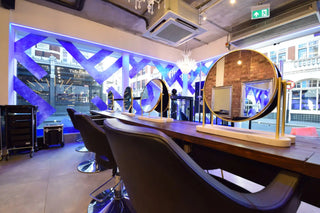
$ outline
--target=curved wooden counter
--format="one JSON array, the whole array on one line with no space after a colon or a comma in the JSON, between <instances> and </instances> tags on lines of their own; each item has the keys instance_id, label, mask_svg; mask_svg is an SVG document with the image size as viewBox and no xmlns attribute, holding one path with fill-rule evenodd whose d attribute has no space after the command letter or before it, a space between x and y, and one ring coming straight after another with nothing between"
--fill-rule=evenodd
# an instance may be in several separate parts
<instances>
[{"instance_id":1,"label":"curved wooden counter","mask_svg":"<svg viewBox=\"0 0 320 213\"><path fill-rule=\"evenodd\" d=\"M117 118L123 122L130 124L144 126L158 129L174 139L178 139L183 141L204 146L216 150L233 155L270 165L280 168L290 170L302 174L305 178L305 187L304 191L306 191L304 196L309 195L311 200L315 196L314 192L320 192L320 137L308 137L296 136L296 143L287 148L276 147L250 142L203 133L196 131L196 126L202 124L186 121L176 121L165 123L155 123L153 122L140 120L135 117L127 116L117 112L113 113L105 111L91 111L92 114L98 114L106 117ZM320 198L309 202L316 206L320 207Z\"/></svg>"}]
</instances>

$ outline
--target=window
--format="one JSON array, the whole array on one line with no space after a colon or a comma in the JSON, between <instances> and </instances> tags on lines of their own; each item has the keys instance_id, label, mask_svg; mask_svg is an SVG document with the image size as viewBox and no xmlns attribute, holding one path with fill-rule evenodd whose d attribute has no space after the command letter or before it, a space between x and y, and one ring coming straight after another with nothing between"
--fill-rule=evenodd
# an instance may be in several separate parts
<instances>
[{"instance_id":1,"label":"window","mask_svg":"<svg viewBox=\"0 0 320 213\"><path fill-rule=\"evenodd\" d=\"M294 110L312 111L316 111L319 110L320 100L320 93L319 84L320 80L314 79L307 79L309 80L305 80L298 82L297 82L295 87L292 91L292 96L291 109Z\"/></svg>"},{"instance_id":2,"label":"window","mask_svg":"<svg viewBox=\"0 0 320 213\"><path fill-rule=\"evenodd\" d=\"M315 89L310 89L308 90L302 90L302 97L301 95L302 104L301 109L304 110L312 110L310 111L316 110L316 108L317 90Z\"/></svg>"},{"instance_id":3,"label":"window","mask_svg":"<svg viewBox=\"0 0 320 213\"><path fill-rule=\"evenodd\" d=\"M64 48L63 50L63 62L66 63L68 62L68 53Z\"/></svg>"},{"instance_id":4,"label":"window","mask_svg":"<svg viewBox=\"0 0 320 213\"><path fill-rule=\"evenodd\" d=\"M286 60L286 50L285 49L281 49L280 51L279 49L278 58L278 62L280 65L280 61L285 62Z\"/></svg>"},{"instance_id":5,"label":"window","mask_svg":"<svg viewBox=\"0 0 320 213\"><path fill-rule=\"evenodd\" d=\"M300 108L300 90L292 90L292 100L291 109L294 110L299 110Z\"/></svg>"},{"instance_id":6,"label":"window","mask_svg":"<svg viewBox=\"0 0 320 213\"><path fill-rule=\"evenodd\" d=\"M270 58L273 63L277 63L277 56L275 51L271 51L270 54Z\"/></svg>"},{"instance_id":7,"label":"window","mask_svg":"<svg viewBox=\"0 0 320 213\"><path fill-rule=\"evenodd\" d=\"M142 84L141 82L142 86L141 84L143 90L145 86L145 80L142 80Z\"/></svg>"},{"instance_id":8,"label":"window","mask_svg":"<svg viewBox=\"0 0 320 213\"><path fill-rule=\"evenodd\" d=\"M39 43L36 45L36 49L45 50L49 50L50 45L48 44L43 43Z\"/></svg>"},{"instance_id":9,"label":"window","mask_svg":"<svg viewBox=\"0 0 320 213\"><path fill-rule=\"evenodd\" d=\"M309 57L312 58L310 57L314 57L318 56L318 41L313 41L309 42Z\"/></svg>"},{"instance_id":10,"label":"window","mask_svg":"<svg viewBox=\"0 0 320 213\"><path fill-rule=\"evenodd\" d=\"M307 58L307 43L302 44L298 45L298 59L303 59Z\"/></svg>"},{"instance_id":11,"label":"window","mask_svg":"<svg viewBox=\"0 0 320 213\"><path fill-rule=\"evenodd\" d=\"M38 38L26 42L32 47L27 50L28 56L24 54L22 60L17 60L17 70L14 72L18 80L22 81L23 84L15 85L14 89L15 93L16 104L25 104L42 105L43 116L37 124L41 125L55 121L62 121L66 120L67 113L66 108L71 107L80 112L89 113L90 110L102 110L105 106L102 102L106 103L107 96L106 91L114 91L114 94L122 96L122 66L121 53L96 44L82 41L78 42L75 38L71 41L66 37L60 36L58 41L55 34L39 32L39 35L35 32L33 36ZM155 59L144 60L143 56L137 56L132 53L127 53L136 61L130 66L137 66L139 72L133 76L129 76L129 81L133 88L133 92L135 96L140 96L142 86L145 86L147 79L156 78L163 78L158 69L150 64L157 62L164 70L169 64L174 67L171 63L160 62ZM25 45L25 42L15 42L24 38L29 39L28 33L24 31L22 27L15 29L14 38L10 40L13 42L12 46L17 45ZM24 64L26 57L41 66L43 70L39 69L38 66L27 66L30 64ZM119 108L122 102L120 101L115 101L115 110ZM140 113L140 108L135 106L135 113ZM32 97L25 92L26 90L32 92ZM150 76L149 69L152 69L153 76ZM37 43L40 38L46 37ZM70 41L73 45L67 46ZM106 52L111 50L112 54Z\"/></svg>"}]
</instances>

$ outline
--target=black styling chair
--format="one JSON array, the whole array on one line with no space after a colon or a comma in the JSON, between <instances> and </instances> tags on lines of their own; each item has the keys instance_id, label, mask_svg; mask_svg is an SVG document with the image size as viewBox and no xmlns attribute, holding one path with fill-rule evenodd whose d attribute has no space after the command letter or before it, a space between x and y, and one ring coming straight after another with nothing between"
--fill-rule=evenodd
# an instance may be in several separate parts
<instances>
[{"instance_id":1,"label":"black styling chair","mask_svg":"<svg viewBox=\"0 0 320 213\"><path fill-rule=\"evenodd\" d=\"M89 152L93 152L95 154L95 158L91 160L83 162L78 165L78 169L80 172L89 173L99 172L108 168L111 168L115 170L116 166L111 150L104 131L101 127L97 124L87 115L79 113L74 113L74 117L85 145Z\"/></svg>"},{"instance_id":2,"label":"black styling chair","mask_svg":"<svg viewBox=\"0 0 320 213\"><path fill-rule=\"evenodd\" d=\"M70 118L75 129L79 130L77 122L75 121L74 114L77 113L76 110L75 110L72 108L67 108L67 111ZM86 153L88 152L87 148L83 145L79 146L75 149L78 152L82 152Z\"/></svg>"},{"instance_id":3,"label":"black styling chair","mask_svg":"<svg viewBox=\"0 0 320 213\"><path fill-rule=\"evenodd\" d=\"M75 120L74 114L77 113L78 113L75 109L71 108L67 108L67 111L70 118L75 129L79 130L79 128L77 122ZM97 115L91 115L90 118L94 120L97 124L102 126L103 124L104 117L103 119L101 116ZM75 151L80 152L86 153L88 152L87 148L83 145L79 146L75 149Z\"/></svg>"},{"instance_id":4,"label":"black styling chair","mask_svg":"<svg viewBox=\"0 0 320 213\"><path fill-rule=\"evenodd\" d=\"M231 189L208 174L201 168L170 138L163 133L154 129L129 125L122 123L115 119L105 119L104 126L109 143L120 171L121 171L121 176L133 206L138 213L176 213L178 212L189 213L199 212L203 213L210 212L287 212L291 213L296 211L300 204L298 185L299 181L299 175L287 171L283 171L278 174L269 185L262 190L256 193L245 193Z\"/></svg>"}]
</instances>

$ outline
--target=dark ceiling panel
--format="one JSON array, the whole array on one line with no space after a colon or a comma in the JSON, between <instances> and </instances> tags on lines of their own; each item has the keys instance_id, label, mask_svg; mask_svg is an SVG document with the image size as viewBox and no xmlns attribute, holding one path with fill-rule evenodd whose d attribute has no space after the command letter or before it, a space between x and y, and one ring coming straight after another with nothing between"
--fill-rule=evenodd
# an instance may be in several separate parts
<instances>
[{"instance_id":1,"label":"dark ceiling panel","mask_svg":"<svg viewBox=\"0 0 320 213\"><path fill-rule=\"evenodd\" d=\"M64 6L72 9L81 11L83 8L85 0L46 0L63 6Z\"/></svg>"}]
</instances>

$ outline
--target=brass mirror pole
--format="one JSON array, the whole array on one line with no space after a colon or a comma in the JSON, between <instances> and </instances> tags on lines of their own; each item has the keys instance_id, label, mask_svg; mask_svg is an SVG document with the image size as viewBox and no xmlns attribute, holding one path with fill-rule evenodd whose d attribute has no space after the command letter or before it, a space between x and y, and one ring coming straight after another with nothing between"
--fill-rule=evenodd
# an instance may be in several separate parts
<instances>
[{"instance_id":1,"label":"brass mirror pole","mask_svg":"<svg viewBox=\"0 0 320 213\"><path fill-rule=\"evenodd\" d=\"M141 95L140 102L141 112L141 116L143 116L142 102L142 96L143 92L141 92L140 97Z\"/></svg>"},{"instance_id":2,"label":"brass mirror pole","mask_svg":"<svg viewBox=\"0 0 320 213\"><path fill-rule=\"evenodd\" d=\"M161 95L160 99L161 111L160 109L161 113L161 120L163 117L163 92L161 92L160 97Z\"/></svg>"},{"instance_id":3,"label":"brass mirror pole","mask_svg":"<svg viewBox=\"0 0 320 213\"><path fill-rule=\"evenodd\" d=\"M281 136L284 136L285 134L285 125L286 109L286 105L287 89L287 85L291 84L289 83L287 83L286 80L282 80L281 77L279 77L278 82L278 90L277 114L276 132L276 136L277 140L279 138L280 126L281 126ZM280 112L282 116L281 119L281 125L280 123ZM281 94L282 92L283 90L283 94ZM282 100L281 98L282 95ZM282 109L281 107L282 104Z\"/></svg>"},{"instance_id":4,"label":"brass mirror pole","mask_svg":"<svg viewBox=\"0 0 320 213\"><path fill-rule=\"evenodd\" d=\"M169 92L168 95L169 99L168 104L168 112L167 117L170 118L171 118L171 95Z\"/></svg>"},{"instance_id":5,"label":"brass mirror pole","mask_svg":"<svg viewBox=\"0 0 320 213\"><path fill-rule=\"evenodd\" d=\"M279 139L280 122L281 101L281 97L282 83L282 79L283 78L279 77L277 82L278 86L278 90L277 105L277 109L276 126L276 139Z\"/></svg>"},{"instance_id":6,"label":"brass mirror pole","mask_svg":"<svg viewBox=\"0 0 320 213\"><path fill-rule=\"evenodd\" d=\"M287 89L287 85L291 85L290 84L289 82L288 84L286 80L282 80L282 88L283 92L282 107L282 121L281 132L281 136L284 136L285 134L285 126L286 110L286 105Z\"/></svg>"},{"instance_id":7,"label":"brass mirror pole","mask_svg":"<svg viewBox=\"0 0 320 213\"><path fill-rule=\"evenodd\" d=\"M204 128L205 122L205 106L204 95L202 99L203 105L203 120L202 125ZM201 94L204 94L204 89L201 89L201 90L203 93Z\"/></svg>"}]
</instances>

